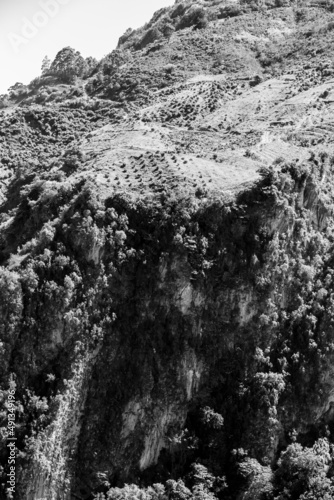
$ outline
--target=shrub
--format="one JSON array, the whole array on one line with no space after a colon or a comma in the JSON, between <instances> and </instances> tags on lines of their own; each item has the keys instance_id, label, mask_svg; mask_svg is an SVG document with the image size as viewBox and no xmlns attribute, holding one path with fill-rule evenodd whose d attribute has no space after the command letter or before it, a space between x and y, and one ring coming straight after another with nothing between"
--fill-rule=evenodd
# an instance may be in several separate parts
<instances>
[{"instance_id":1,"label":"shrub","mask_svg":"<svg viewBox=\"0 0 334 500\"><path fill-rule=\"evenodd\" d=\"M104 496L100 499L115 500L139 500L137 499L146 500L166 500L165 488L162 484L156 483L152 487L144 488L140 488L134 484L129 485L127 484L122 488L111 488L108 492L106 497ZM173 488L174 485L170 485L170 490L177 494L172 498L179 498L177 495L180 490L182 491L182 487L176 483L176 487Z\"/></svg>"},{"instance_id":2,"label":"shrub","mask_svg":"<svg viewBox=\"0 0 334 500\"><path fill-rule=\"evenodd\" d=\"M67 171L70 170L70 171L74 170L79 167L84 160L85 156L84 152L80 149L76 147L72 147L74 148L69 148L64 154L64 160L63 169Z\"/></svg>"},{"instance_id":3,"label":"shrub","mask_svg":"<svg viewBox=\"0 0 334 500\"><path fill-rule=\"evenodd\" d=\"M295 18L297 23L301 22L306 20L307 16L307 10L304 8L297 8L295 12Z\"/></svg>"},{"instance_id":4,"label":"shrub","mask_svg":"<svg viewBox=\"0 0 334 500\"><path fill-rule=\"evenodd\" d=\"M143 37L137 45L137 48L141 49L159 39L163 37L163 35L161 32L157 27L153 27L147 31Z\"/></svg>"},{"instance_id":5,"label":"shrub","mask_svg":"<svg viewBox=\"0 0 334 500\"><path fill-rule=\"evenodd\" d=\"M207 15L205 9L201 6L197 5L193 5L193 6L189 8L180 20L177 26L178 30L193 26L197 28L201 29L206 27L208 23Z\"/></svg>"},{"instance_id":6,"label":"shrub","mask_svg":"<svg viewBox=\"0 0 334 500\"><path fill-rule=\"evenodd\" d=\"M220 414L215 412L209 407L204 407L201 412L201 419L204 424L209 428L207 429L219 430L223 427L224 423L224 419L223 418Z\"/></svg>"},{"instance_id":7,"label":"shrub","mask_svg":"<svg viewBox=\"0 0 334 500\"><path fill-rule=\"evenodd\" d=\"M238 16L242 14L242 10L240 6L238 5L228 5L221 8L220 7L220 12L218 17L221 19L230 17L234 17Z\"/></svg>"},{"instance_id":8,"label":"shrub","mask_svg":"<svg viewBox=\"0 0 334 500\"><path fill-rule=\"evenodd\" d=\"M29 86L30 90L35 90L39 88L42 84L42 79L39 77L38 77L34 79L29 83Z\"/></svg>"}]
</instances>

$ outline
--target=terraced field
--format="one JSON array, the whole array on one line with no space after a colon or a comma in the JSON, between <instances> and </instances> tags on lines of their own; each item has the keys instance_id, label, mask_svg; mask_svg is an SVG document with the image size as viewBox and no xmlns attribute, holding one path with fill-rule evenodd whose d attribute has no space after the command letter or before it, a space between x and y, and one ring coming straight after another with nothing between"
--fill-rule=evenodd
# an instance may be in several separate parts
<instances>
[{"instance_id":1,"label":"terraced field","mask_svg":"<svg viewBox=\"0 0 334 500\"><path fill-rule=\"evenodd\" d=\"M136 196L162 193L169 190L181 194L196 194L202 196L208 192L219 192L238 189L243 184L254 180L259 177L257 171L258 163L250 158L245 158L239 152L239 161L235 157L233 164L228 156L210 159L203 155L184 153L172 142L172 130L157 126L150 127L134 123L123 128L107 126L84 144L84 149L89 159L73 176L80 177L88 175L94 164L94 178L103 188L103 193L107 196L109 192L126 191ZM203 142L205 137L203 133Z\"/></svg>"},{"instance_id":2,"label":"terraced field","mask_svg":"<svg viewBox=\"0 0 334 500\"><path fill-rule=\"evenodd\" d=\"M154 104L130 115L119 125L107 125L86 136L81 145L87 159L80 168L72 174L75 178L89 175L94 167L92 179L100 185L104 197L115 192L127 192L135 197L148 196L171 191L179 195L196 195L202 197L207 195L236 193L259 178L258 168L278 165L283 161L309 158L309 146L331 149L334 126L332 118L332 107L334 103L334 82L331 77L308 89L296 93L296 81L300 76L287 74L254 85L252 80L228 79L221 75L208 77L201 75L184 83L155 93Z\"/></svg>"}]
</instances>

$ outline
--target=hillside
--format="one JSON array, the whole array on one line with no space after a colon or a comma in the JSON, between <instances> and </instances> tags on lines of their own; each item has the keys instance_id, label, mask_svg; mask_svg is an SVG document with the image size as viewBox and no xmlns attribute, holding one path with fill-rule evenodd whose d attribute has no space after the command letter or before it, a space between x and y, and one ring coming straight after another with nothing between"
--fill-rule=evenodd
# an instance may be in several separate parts
<instances>
[{"instance_id":1,"label":"hillside","mask_svg":"<svg viewBox=\"0 0 334 500\"><path fill-rule=\"evenodd\" d=\"M28 87L17 82L0 101L0 366L1 398L0 498L27 500L291 500L334 499L333 355L334 351L334 199L334 1L245 0L176 0L175 4L157 12L140 30L129 30L121 37L117 48L99 62L66 46ZM8 489L8 413L15 408L16 480L14 497Z\"/></svg>"}]
</instances>

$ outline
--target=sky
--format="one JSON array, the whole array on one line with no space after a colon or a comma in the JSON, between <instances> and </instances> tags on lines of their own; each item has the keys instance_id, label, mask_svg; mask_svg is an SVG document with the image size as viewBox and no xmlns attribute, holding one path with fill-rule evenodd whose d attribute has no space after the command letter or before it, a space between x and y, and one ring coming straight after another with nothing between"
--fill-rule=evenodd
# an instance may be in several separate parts
<instances>
[{"instance_id":1,"label":"sky","mask_svg":"<svg viewBox=\"0 0 334 500\"><path fill-rule=\"evenodd\" d=\"M99 59L110 52L116 47L119 37L129 28L135 29L148 22L155 11L161 8L174 4L174 0L0 0L0 94L7 93L8 88L17 82L27 84L34 78L40 75L42 59L46 56L53 60L58 51L64 47L70 46L79 51L83 57L92 56Z\"/></svg>"}]
</instances>

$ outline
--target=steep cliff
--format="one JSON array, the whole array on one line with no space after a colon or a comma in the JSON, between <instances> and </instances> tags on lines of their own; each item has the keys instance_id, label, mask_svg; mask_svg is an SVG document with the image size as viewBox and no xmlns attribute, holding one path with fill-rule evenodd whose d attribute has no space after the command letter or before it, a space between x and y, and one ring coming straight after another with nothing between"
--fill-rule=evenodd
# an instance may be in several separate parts
<instances>
[{"instance_id":1,"label":"steep cliff","mask_svg":"<svg viewBox=\"0 0 334 500\"><path fill-rule=\"evenodd\" d=\"M294 499L333 498L333 358L334 340L333 190L334 158L332 148L333 67L331 58L333 11L330 1L300 6L292 2L177 2L171 8L160 10L144 28L124 34L115 50L86 75L65 83L59 74L44 75L23 97L12 95L2 103L0 134L2 195L0 213L0 266L2 447L1 451L3 498L8 472L6 437L9 391L15 389L17 472L16 498L20 500L101 499Z\"/></svg>"}]
</instances>

